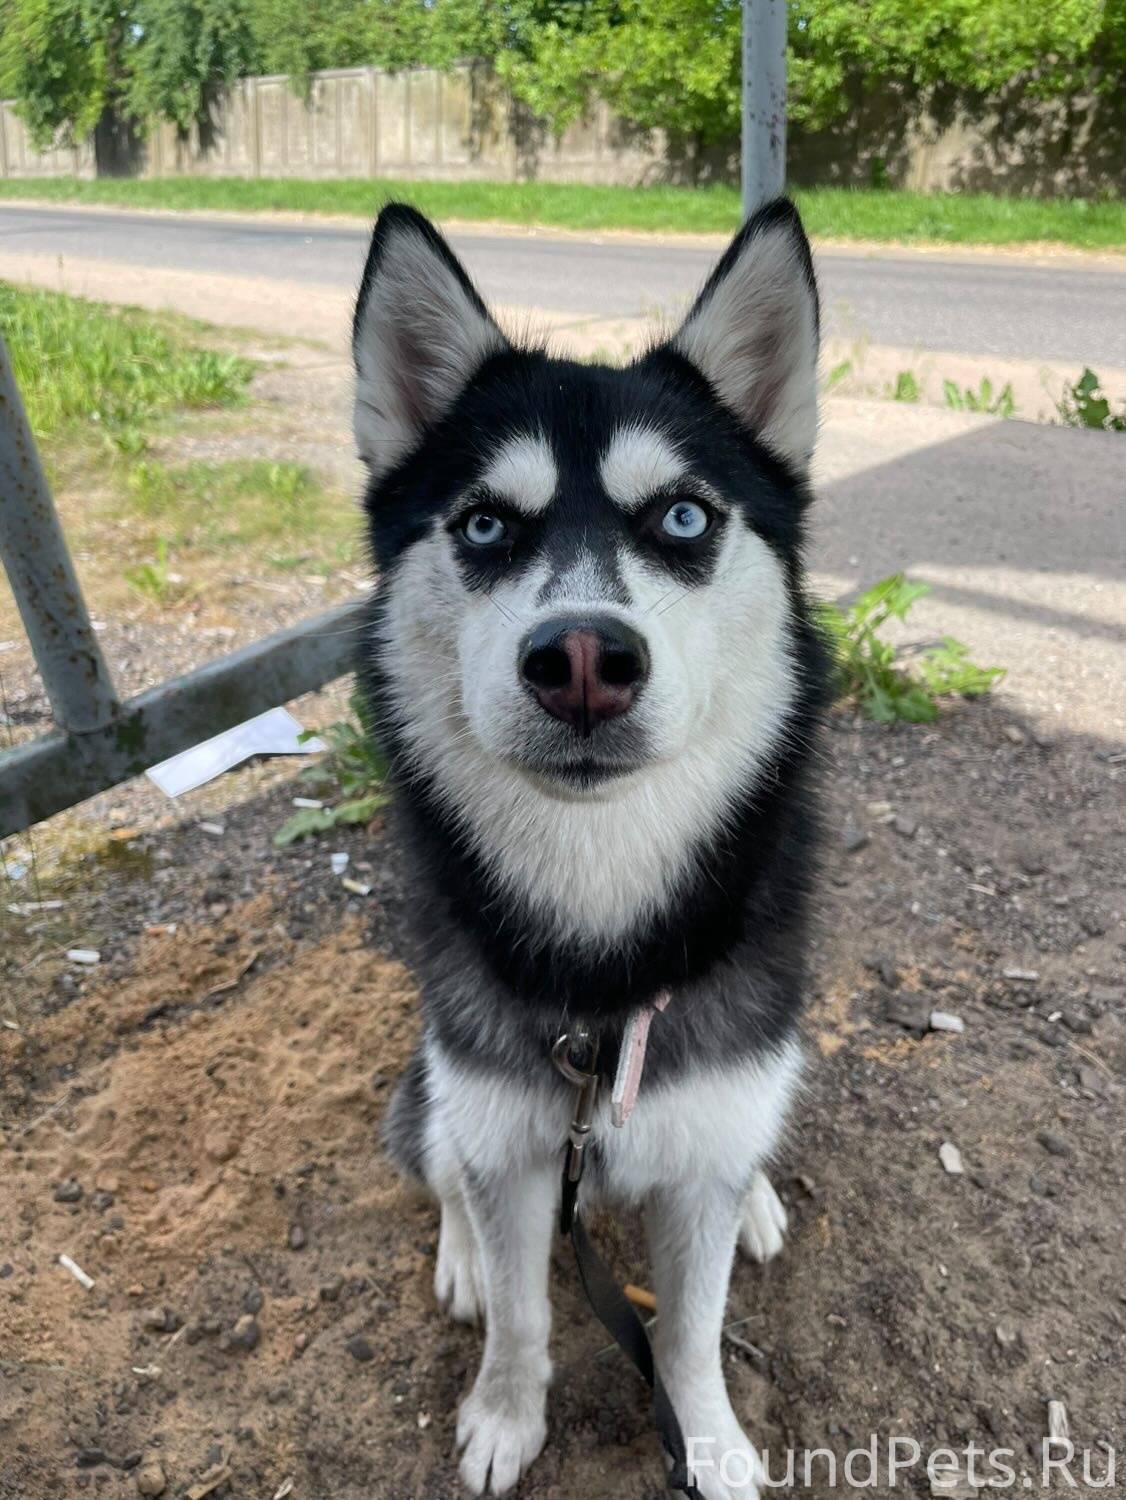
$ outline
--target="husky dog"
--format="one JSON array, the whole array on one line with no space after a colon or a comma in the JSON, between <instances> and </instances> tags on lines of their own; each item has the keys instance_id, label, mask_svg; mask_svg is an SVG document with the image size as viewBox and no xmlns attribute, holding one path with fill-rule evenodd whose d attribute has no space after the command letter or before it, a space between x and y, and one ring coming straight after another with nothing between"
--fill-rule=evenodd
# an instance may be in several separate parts
<instances>
[{"instance_id":1,"label":"husky dog","mask_svg":"<svg viewBox=\"0 0 1126 1500\"><path fill-rule=\"evenodd\" d=\"M573 1094L550 1060L554 1040L580 1017L601 1037L601 1066L611 1078L628 1015L667 990L672 1002L653 1022L636 1110L623 1129L612 1128L603 1089L581 1195L644 1207L658 1311L654 1356L685 1435L694 1480L706 1500L758 1495L759 1461L725 1393L719 1339L736 1241L761 1260L780 1249L786 1214L763 1172L800 1072L797 1032L814 843L809 761L826 675L801 576L803 522L817 421L818 298L808 244L794 207L780 199L753 215L723 256L678 332L623 368L574 362L514 344L496 324L455 255L429 221L400 204L384 208L375 227L354 317L355 436L371 477L365 501L379 582L361 649L361 679L391 763L409 863L424 1009L422 1038L394 1097L385 1133L394 1160L431 1187L442 1207L434 1291L455 1319L485 1321L483 1363L457 1417L462 1480L473 1495L506 1493L543 1447L549 1375L548 1263Z\"/></svg>"}]
</instances>

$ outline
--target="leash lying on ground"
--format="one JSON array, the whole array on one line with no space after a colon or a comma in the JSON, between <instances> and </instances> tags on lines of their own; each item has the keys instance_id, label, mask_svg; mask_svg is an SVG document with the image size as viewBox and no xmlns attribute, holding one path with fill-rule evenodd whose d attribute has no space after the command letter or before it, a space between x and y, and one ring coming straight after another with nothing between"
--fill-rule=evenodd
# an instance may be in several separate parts
<instances>
[{"instance_id":1,"label":"leash lying on ground","mask_svg":"<svg viewBox=\"0 0 1126 1500\"><path fill-rule=\"evenodd\" d=\"M651 1389L655 1427L669 1462L668 1487L693 1500L704 1500L688 1473L686 1446L680 1422L656 1367L647 1329L588 1238L577 1203L600 1081L597 1069L598 1042L588 1029L580 1024L557 1040L552 1055L555 1066L575 1089L575 1108L564 1153L560 1224L561 1233L570 1239L583 1288L593 1312ZM623 1038L611 1102L614 1125L624 1125L635 1104L643 1066L648 1028L655 1010L664 1010L669 998L666 993L655 1003L632 1013Z\"/></svg>"}]
</instances>

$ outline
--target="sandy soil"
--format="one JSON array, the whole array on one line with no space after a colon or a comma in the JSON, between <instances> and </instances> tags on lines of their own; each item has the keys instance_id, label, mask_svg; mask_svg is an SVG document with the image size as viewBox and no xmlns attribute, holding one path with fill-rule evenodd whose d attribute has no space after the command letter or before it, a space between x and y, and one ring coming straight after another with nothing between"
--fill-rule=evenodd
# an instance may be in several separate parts
<instances>
[{"instance_id":1,"label":"sandy soil","mask_svg":"<svg viewBox=\"0 0 1126 1500\"><path fill-rule=\"evenodd\" d=\"M94 971L49 958L21 977L17 1004L0 1004L0 1497L29 1500L71 1493L424 1500L456 1495L453 1412L478 1358L479 1333L446 1323L431 1294L436 1212L397 1183L376 1145L379 1120L417 1024L393 833L380 826L278 851L269 842L297 787L259 791L245 772L228 779L224 837L211 837L194 822L136 830L121 842L130 857L95 866L71 894L71 921L104 950ZM774 1176L791 1212L790 1244L777 1264L735 1268L726 1359L735 1406L761 1445L846 1450L895 1433L936 1444L1008 1446L1029 1475L1036 1473L1049 1398L1067 1403L1073 1435L1100 1474L1126 1420L1126 1296L1122 1281L1126 1035L1122 747L1063 735L1048 744L1001 702L954 709L932 728L883 730L838 713L825 736L829 855L807 1032L810 1080ZM642 1390L591 1319L562 1247L555 1253L556 1365L548 1446L519 1489L523 1497L653 1499L664 1491ZM596 1226L621 1276L644 1285L647 1271L635 1224ZM373 894L351 896L328 874L328 848L348 849ZM960 1016L964 1035L915 1028L934 1008ZM944 1141L962 1151L965 1175L947 1176L938 1159ZM95 1281L86 1291L57 1261L65 1252ZM917 1473L898 1493L931 1493Z\"/></svg>"}]
</instances>

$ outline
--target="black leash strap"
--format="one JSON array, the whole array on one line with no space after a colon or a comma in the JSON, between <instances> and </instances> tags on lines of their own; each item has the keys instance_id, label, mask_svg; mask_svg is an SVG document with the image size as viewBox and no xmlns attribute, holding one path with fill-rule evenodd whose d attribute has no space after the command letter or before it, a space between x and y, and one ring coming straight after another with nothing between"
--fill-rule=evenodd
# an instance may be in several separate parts
<instances>
[{"instance_id":1,"label":"black leash strap","mask_svg":"<svg viewBox=\"0 0 1126 1500\"><path fill-rule=\"evenodd\" d=\"M704 1500L688 1474L687 1453L681 1425L655 1365L650 1339L644 1324L589 1239L576 1203L598 1086L596 1067L597 1047L588 1036L561 1036L553 1054L556 1065L577 1090L576 1107L563 1164L560 1230L572 1244L582 1285L590 1306L604 1328L632 1362L652 1392L654 1422L669 1463L668 1488L694 1500Z\"/></svg>"},{"instance_id":2,"label":"black leash strap","mask_svg":"<svg viewBox=\"0 0 1126 1500\"><path fill-rule=\"evenodd\" d=\"M595 1316L633 1364L652 1391L654 1421L661 1443L669 1460L668 1489L684 1494L690 1500L703 1500L701 1493L689 1478L686 1447L680 1423L654 1362L649 1335L637 1312L617 1284L612 1274L591 1243L577 1208L577 1182L571 1181L565 1161L560 1230L571 1242L584 1291Z\"/></svg>"}]
</instances>

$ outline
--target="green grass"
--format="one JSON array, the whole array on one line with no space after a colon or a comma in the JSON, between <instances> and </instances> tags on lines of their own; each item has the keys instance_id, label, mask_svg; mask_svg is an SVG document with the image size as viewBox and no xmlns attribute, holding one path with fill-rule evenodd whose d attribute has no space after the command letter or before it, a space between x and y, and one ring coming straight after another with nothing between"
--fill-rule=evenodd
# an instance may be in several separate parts
<instances>
[{"instance_id":1,"label":"green grass","mask_svg":"<svg viewBox=\"0 0 1126 1500\"><path fill-rule=\"evenodd\" d=\"M116 505L117 518L142 523L158 546L212 555L260 556L283 572L300 565L310 572L321 571L326 563L348 563L357 526L352 510L327 492L309 470L295 463L248 459L219 462L192 460L175 466L149 460L134 465ZM303 555L292 550L306 544L314 550Z\"/></svg>"},{"instance_id":2,"label":"green grass","mask_svg":"<svg viewBox=\"0 0 1126 1500\"><path fill-rule=\"evenodd\" d=\"M154 417L176 409L234 405L242 400L253 369L247 359L195 346L157 317L54 293L19 290L0 282L0 330L6 340L32 428L38 439L49 439L70 428L92 423L109 433L123 452L136 452L143 444L142 426Z\"/></svg>"},{"instance_id":3,"label":"green grass","mask_svg":"<svg viewBox=\"0 0 1126 1500\"><path fill-rule=\"evenodd\" d=\"M171 177L156 179L10 179L0 182L0 195L12 198L187 210L279 211L372 216L380 203L393 196L410 202L439 219L489 220L592 231L616 228L653 231L730 232L740 223L738 192L727 186L634 188L569 184L477 182L429 182L386 179L301 180ZM1083 249L1113 249L1126 247L1126 203L1063 199L1044 200L986 195L919 194L904 191L819 188L794 193L810 233L824 238L990 245L1055 242Z\"/></svg>"}]
</instances>

